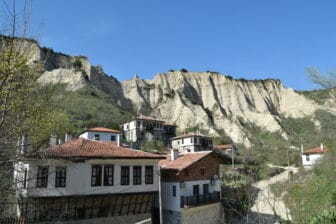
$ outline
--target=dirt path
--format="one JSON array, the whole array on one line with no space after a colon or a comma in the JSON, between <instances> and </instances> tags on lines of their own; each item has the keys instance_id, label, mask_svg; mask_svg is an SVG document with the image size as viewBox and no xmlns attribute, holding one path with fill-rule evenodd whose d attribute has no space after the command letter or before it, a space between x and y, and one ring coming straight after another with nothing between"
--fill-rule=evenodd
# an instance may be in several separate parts
<instances>
[{"instance_id":1,"label":"dirt path","mask_svg":"<svg viewBox=\"0 0 336 224\"><path fill-rule=\"evenodd\" d=\"M288 181L288 177L289 170L297 173L297 168L291 167L289 169L286 167L281 167L287 170L269 179L260 181L253 184L253 188L254 186L258 192L256 198L252 207L248 215L242 219L237 220L233 220L232 224L241 224L245 223L254 224L269 224L276 223L276 221L280 217L285 220L291 220L290 212L286 207L282 199L274 196L271 190L271 185L276 184L274 183Z\"/></svg>"}]
</instances>

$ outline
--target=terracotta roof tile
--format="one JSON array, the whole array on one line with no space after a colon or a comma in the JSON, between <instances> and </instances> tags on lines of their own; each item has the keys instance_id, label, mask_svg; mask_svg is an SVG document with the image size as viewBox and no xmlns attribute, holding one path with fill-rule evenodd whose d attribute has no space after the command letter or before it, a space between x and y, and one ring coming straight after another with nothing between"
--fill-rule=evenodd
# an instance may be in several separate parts
<instances>
[{"instance_id":1,"label":"terracotta roof tile","mask_svg":"<svg viewBox=\"0 0 336 224\"><path fill-rule=\"evenodd\" d=\"M230 149L234 147L232 144L226 144L222 145L218 145L214 147L216 149L222 151L226 151L224 150Z\"/></svg>"},{"instance_id":2,"label":"terracotta roof tile","mask_svg":"<svg viewBox=\"0 0 336 224\"><path fill-rule=\"evenodd\" d=\"M327 150L326 146L325 148L324 146L322 150L321 147L317 147L317 148L310 149L303 152L302 154L306 155L307 154L324 154Z\"/></svg>"},{"instance_id":3,"label":"terracotta roof tile","mask_svg":"<svg viewBox=\"0 0 336 224\"><path fill-rule=\"evenodd\" d=\"M114 142L110 142L98 141L81 138L79 138L67 142L63 144L54 146L39 152L41 156L56 158L67 158L71 159L72 157L77 158L117 158L140 159L165 159L165 156L149 153L138 150L123 147L119 146Z\"/></svg>"},{"instance_id":4,"label":"terracotta roof tile","mask_svg":"<svg viewBox=\"0 0 336 224\"><path fill-rule=\"evenodd\" d=\"M84 132L89 131L102 132L117 133L123 133L119 130L116 130L103 127L96 127L94 128L90 128L84 131Z\"/></svg>"},{"instance_id":5,"label":"terracotta roof tile","mask_svg":"<svg viewBox=\"0 0 336 224\"><path fill-rule=\"evenodd\" d=\"M201 134L191 133L187 133L189 134L186 134L178 136L175 137L170 139L170 140L174 140L183 138L194 137L194 136L196 137L200 137L211 138L211 137Z\"/></svg>"},{"instance_id":6,"label":"terracotta roof tile","mask_svg":"<svg viewBox=\"0 0 336 224\"><path fill-rule=\"evenodd\" d=\"M208 151L206 152L201 152L189 153L183 154L178 157L174 160L172 162L171 157L170 153L166 155L166 159L159 162L159 167L160 165L161 169L169 169L178 170L180 171L186 168L203 158L212 153L212 151Z\"/></svg>"}]
</instances>

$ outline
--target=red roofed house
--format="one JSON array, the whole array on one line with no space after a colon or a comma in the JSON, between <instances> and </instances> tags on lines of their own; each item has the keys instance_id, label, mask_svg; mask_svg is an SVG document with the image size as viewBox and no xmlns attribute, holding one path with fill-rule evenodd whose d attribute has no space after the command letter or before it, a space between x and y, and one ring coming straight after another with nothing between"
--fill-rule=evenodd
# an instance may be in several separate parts
<instances>
[{"instance_id":1,"label":"red roofed house","mask_svg":"<svg viewBox=\"0 0 336 224\"><path fill-rule=\"evenodd\" d=\"M21 162L17 164L17 170L14 175L18 181L20 204L17 214L31 221L58 221L91 219L89 223L105 223L109 220L115 223L133 223L151 217L152 206L158 195L159 187L158 162L166 157L137 150L122 147L119 145L121 132L104 128L92 128L81 133L78 139L70 140L62 144L53 146L32 155L29 162Z\"/></svg>"},{"instance_id":2,"label":"red roofed house","mask_svg":"<svg viewBox=\"0 0 336 224\"><path fill-rule=\"evenodd\" d=\"M172 149L170 154L168 154L166 160L161 160L159 164L161 169L161 190L163 223L169 224L186 223L217 223L220 219L220 197L221 185L219 175L219 167L222 161L213 151L205 151L180 154L177 149Z\"/></svg>"},{"instance_id":3,"label":"red roofed house","mask_svg":"<svg viewBox=\"0 0 336 224\"><path fill-rule=\"evenodd\" d=\"M324 154L327 150L327 148L321 143L320 147L315 148L302 152L302 163L305 169L310 169L322 158Z\"/></svg>"},{"instance_id":4,"label":"red roofed house","mask_svg":"<svg viewBox=\"0 0 336 224\"><path fill-rule=\"evenodd\" d=\"M172 148L180 150L179 151L179 153L184 153L195 152L212 150L213 143L212 142L212 138L201 134L199 133L190 133L182 135L171 138L171 144Z\"/></svg>"}]
</instances>

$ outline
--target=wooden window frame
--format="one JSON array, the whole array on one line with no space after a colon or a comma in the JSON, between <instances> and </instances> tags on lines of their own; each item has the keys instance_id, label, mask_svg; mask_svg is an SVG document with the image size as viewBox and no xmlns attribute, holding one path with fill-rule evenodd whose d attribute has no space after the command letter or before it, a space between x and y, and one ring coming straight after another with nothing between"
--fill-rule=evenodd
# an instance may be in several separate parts
<instances>
[{"instance_id":1,"label":"wooden window frame","mask_svg":"<svg viewBox=\"0 0 336 224\"><path fill-rule=\"evenodd\" d=\"M38 166L37 169L36 187L37 188L47 188L48 186L48 178L49 170L49 166Z\"/></svg>"},{"instance_id":2,"label":"wooden window frame","mask_svg":"<svg viewBox=\"0 0 336 224\"><path fill-rule=\"evenodd\" d=\"M140 166L133 166L133 185L141 185L142 183L142 167Z\"/></svg>"},{"instance_id":3,"label":"wooden window frame","mask_svg":"<svg viewBox=\"0 0 336 224\"><path fill-rule=\"evenodd\" d=\"M100 134L94 134L94 140L99 141L100 141Z\"/></svg>"},{"instance_id":4,"label":"wooden window frame","mask_svg":"<svg viewBox=\"0 0 336 224\"><path fill-rule=\"evenodd\" d=\"M145 166L145 184L153 184L154 182L154 167L152 166Z\"/></svg>"},{"instance_id":5,"label":"wooden window frame","mask_svg":"<svg viewBox=\"0 0 336 224\"><path fill-rule=\"evenodd\" d=\"M114 184L114 165L110 165L112 164L108 165L104 165L104 176L103 185L106 186L113 186ZM113 170L110 172L108 171Z\"/></svg>"},{"instance_id":6,"label":"wooden window frame","mask_svg":"<svg viewBox=\"0 0 336 224\"><path fill-rule=\"evenodd\" d=\"M100 165L94 164L93 166L92 164L91 175L91 186L94 187L101 186L102 184L102 165Z\"/></svg>"},{"instance_id":7,"label":"wooden window frame","mask_svg":"<svg viewBox=\"0 0 336 224\"><path fill-rule=\"evenodd\" d=\"M124 186L125 185L129 185L130 183L130 166L121 166L120 174L122 175L120 175L121 181L120 179L120 184Z\"/></svg>"},{"instance_id":8,"label":"wooden window frame","mask_svg":"<svg viewBox=\"0 0 336 224\"><path fill-rule=\"evenodd\" d=\"M56 166L55 179L55 187L58 188L62 188L66 187L66 167L64 166Z\"/></svg>"}]
</instances>

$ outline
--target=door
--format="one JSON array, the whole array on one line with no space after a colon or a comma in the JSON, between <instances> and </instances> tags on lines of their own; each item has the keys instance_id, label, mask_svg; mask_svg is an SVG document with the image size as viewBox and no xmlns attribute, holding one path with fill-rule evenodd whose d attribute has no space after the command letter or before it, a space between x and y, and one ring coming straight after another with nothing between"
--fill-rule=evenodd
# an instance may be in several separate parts
<instances>
[{"instance_id":1,"label":"door","mask_svg":"<svg viewBox=\"0 0 336 224\"><path fill-rule=\"evenodd\" d=\"M199 185L193 185L193 197L196 203L199 203Z\"/></svg>"},{"instance_id":2,"label":"door","mask_svg":"<svg viewBox=\"0 0 336 224\"><path fill-rule=\"evenodd\" d=\"M205 201L209 200L209 195L210 197L209 192L209 184L203 184L203 200Z\"/></svg>"}]
</instances>

